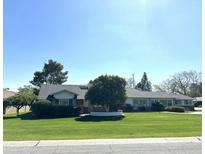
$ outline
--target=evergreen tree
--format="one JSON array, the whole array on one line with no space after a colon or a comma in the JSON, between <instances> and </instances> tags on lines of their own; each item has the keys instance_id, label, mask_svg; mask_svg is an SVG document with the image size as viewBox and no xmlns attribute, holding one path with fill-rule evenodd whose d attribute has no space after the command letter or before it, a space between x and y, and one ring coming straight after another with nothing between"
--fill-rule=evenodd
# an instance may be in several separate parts
<instances>
[{"instance_id":1,"label":"evergreen tree","mask_svg":"<svg viewBox=\"0 0 205 154\"><path fill-rule=\"evenodd\" d=\"M146 72L145 71L141 80L135 87L135 89L139 89L143 91L152 91L152 88L150 80L149 82L148 79Z\"/></svg>"},{"instance_id":2,"label":"evergreen tree","mask_svg":"<svg viewBox=\"0 0 205 154\"><path fill-rule=\"evenodd\" d=\"M48 63L45 63L43 68L42 71L36 71L34 74L33 80L29 82L31 83L35 86L40 87L41 84L61 84L67 81L67 76L68 72L67 71L63 72L63 65L57 62L58 61L48 60Z\"/></svg>"}]
</instances>

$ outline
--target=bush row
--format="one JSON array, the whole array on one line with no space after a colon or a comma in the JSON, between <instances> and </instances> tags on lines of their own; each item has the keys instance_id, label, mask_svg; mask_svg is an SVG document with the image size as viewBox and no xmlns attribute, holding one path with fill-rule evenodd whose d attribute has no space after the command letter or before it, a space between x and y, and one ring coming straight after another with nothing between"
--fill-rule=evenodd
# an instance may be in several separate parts
<instances>
[{"instance_id":1,"label":"bush row","mask_svg":"<svg viewBox=\"0 0 205 154\"><path fill-rule=\"evenodd\" d=\"M49 101L38 101L34 103L33 103L31 107L31 110L34 116L36 116L38 118L51 118L64 117L68 117L79 116L80 112L80 108L75 108L64 105L61 105L53 104Z\"/></svg>"},{"instance_id":2,"label":"bush row","mask_svg":"<svg viewBox=\"0 0 205 154\"><path fill-rule=\"evenodd\" d=\"M156 102L154 104L153 102L151 108L148 109L147 110L152 111L165 111L178 112L193 111L194 111L194 106L170 106L164 107L164 105L160 104L162 103ZM123 111L127 112L142 111L146 111L146 110L146 108L143 106L138 107L138 110L134 110L133 108L134 107L129 104L126 104L123 109Z\"/></svg>"},{"instance_id":3,"label":"bush row","mask_svg":"<svg viewBox=\"0 0 205 154\"><path fill-rule=\"evenodd\" d=\"M154 104L153 102L151 108L147 109L150 111L163 111L165 107L160 103L159 102L155 102ZM136 111L136 110L134 110L132 105L128 104L125 104L124 108L123 106L123 111L128 112L132 112ZM146 107L144 106L140 106L138 107L137 111L142 111L146 111Z\"/></svg>"},{"instance_id":4,"label":"bush row","mask_svg":"<svg viewBox=\"0 0 205 154\"><path fill-rule=\"evenodd\" d=\"M164 109L167 111L176 112L185 112L185 108L184 107L174 106L168 106Z\"/></svg>"}]
</instances>

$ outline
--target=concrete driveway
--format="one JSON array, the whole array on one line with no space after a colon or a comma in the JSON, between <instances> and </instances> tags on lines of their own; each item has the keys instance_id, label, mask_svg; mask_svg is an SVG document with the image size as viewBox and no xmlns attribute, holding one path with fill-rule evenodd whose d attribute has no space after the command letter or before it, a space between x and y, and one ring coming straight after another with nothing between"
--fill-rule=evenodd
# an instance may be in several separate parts
<instances>
[{"instance_id":1,"label":"concrete driveway","mask_svg":"<svg viewBox=\"0 0 205 154\"><path fill-rule=\"evenodd\" d=\"M151 154L149 153L158 154L197 154L202 154L202 145L200 137L190 137L188 138L159 138L137 139L109 139L87 140L80 140L58 141L38 141L16 142L4 142L4 154L126 154L134 154L138 153L143 154Z\"/></svg>"}]
</instances>

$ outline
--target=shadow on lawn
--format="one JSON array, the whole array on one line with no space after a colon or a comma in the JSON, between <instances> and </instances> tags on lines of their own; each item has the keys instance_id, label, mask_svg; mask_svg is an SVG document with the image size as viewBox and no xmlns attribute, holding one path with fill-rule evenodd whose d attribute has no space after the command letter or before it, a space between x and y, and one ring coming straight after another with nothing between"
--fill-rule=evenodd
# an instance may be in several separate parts
<instances>
[{"instance_id":1,"label":"shadow on lawn","mask_svg":"<svg viewBox=\"0 0 205 154\"><path fill-rule=\"evenodd\" d=\"M84 116L75 118L76 121L87 122L94 122L109 121L118 121L123 119L124 117L125 116L111 117L98 117L88 115Z\"/></svg>"},{"instance_id":2,"label":"shadow on lawn","mask_svg":"<svg viewBox=\"0 0 205 154\"><path fill-rule=\"evenodd\" d=\"M19 118L23 120L32 120L37 119L34 115L33 116L31 112L27 112L29 113L24 113L19 115L19 116L14 115L12 116L4 116L3 119L12 119Z\"/></svg>"},{"instance_id":3,"label":"shadow on lawn","mask_svg":"<svg viewBox=\"0 0 205 154\"><path fill-rule=\"evenodd\" d=\"M15 115L9 116L11 115L7 116L9 115L3 117L3 119L13 119L20 118L22 120L39 120L48 119L52 119L67 118L72 118L77 116L59 116L55 117L51 116L50 117L48 116L40 117L36 117L36 116L31 113L33 112L29 112L27 113L21 113L18 117Z\"/></svg>"},{"instance_id":4,"label":"shadow on lawn","mask_svg":"<svg viewBox=\"0 0 205 154\"><path fill-rule=\"evenodd\" d=\"M88 115L84 116L78 117L75 118L76 121L85 122L94 122L109 121L118 121L123 119L124 117L125 116L111 117L96 117ZM4 116L3 119L13 119L20 118L22 120L34 120L47 119L51 119L66 118L74 118L72 117L51 117L37 118L34 114L33 116L32 112L27 112L29 113L25 113L21 114L17 117L16 115L8 116Z\"/></svg>"}]
</instances>

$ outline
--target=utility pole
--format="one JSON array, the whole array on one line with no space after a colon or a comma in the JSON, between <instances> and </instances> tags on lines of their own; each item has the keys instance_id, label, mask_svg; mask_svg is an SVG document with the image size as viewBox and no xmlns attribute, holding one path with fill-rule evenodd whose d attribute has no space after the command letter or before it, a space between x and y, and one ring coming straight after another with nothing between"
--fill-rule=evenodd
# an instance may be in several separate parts
<instances>
[{"instance_id":1,"label":"utility pole","mask_svg":"<svg viewBox=\"0 0 205 154\"><path fill-rule=\"evenodd\" d=\"M132 75L133 80L132 78L133 82L132 80L133 86L134 89L135 87L135 83L134 72Z\"/></svg>"}]
</instances>

